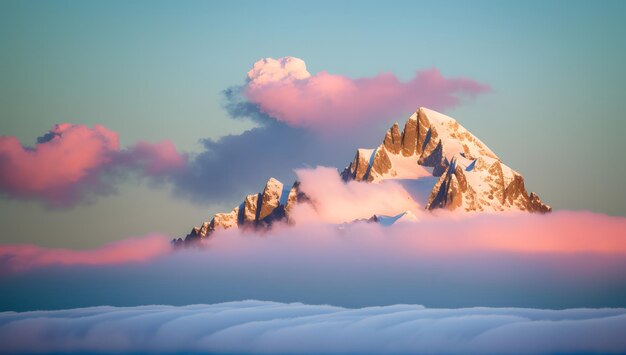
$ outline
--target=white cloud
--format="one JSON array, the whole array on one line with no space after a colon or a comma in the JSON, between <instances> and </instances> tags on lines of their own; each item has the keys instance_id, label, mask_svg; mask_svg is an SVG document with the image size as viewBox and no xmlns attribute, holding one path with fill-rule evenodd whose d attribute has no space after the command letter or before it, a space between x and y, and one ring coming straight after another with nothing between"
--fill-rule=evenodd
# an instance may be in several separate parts
<instances>
[{"instance_id":1,"label":"white cloud","mask_svg":"<svg viewBox=\"0 0 626 355\"><path fill-rule=\"evenodd\" d=\"M254 63L253 67L248 73L249 85L253 87L257 85L261 85L284 81L289 81L307 79L312 75L307 71L305 62L301 59L287 56L278 59L268 58L262 59Z\"/></svg>"},{"instance_id":2,"label":"white cloud","mask_svg":"<svg viewBox=\"0 0 626 355\"><path fill-rule=\"evenodd\" d=\"M4 351L14 352L65 351L101 352L172 351L242 352L385 353L537 353L574 352L626 352L626 309L585 309L551 310L519 308L477 308L435 309L414 305L399 305L353 309L339 307L254 301L243 301L209 305L175 306L146 306L122 308L101 307L54 311L40 311L21 313L8 312L0 314L0 339Z\"/></svg>"}]
</instances>

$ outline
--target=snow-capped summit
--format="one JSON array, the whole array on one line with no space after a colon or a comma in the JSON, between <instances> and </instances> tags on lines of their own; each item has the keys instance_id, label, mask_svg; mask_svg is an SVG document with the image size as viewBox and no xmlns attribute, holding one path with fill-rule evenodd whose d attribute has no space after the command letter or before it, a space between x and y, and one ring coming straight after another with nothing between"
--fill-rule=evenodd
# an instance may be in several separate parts
<instances>
[{"instance_id":1,"label":"snow-capped summit","mask_svg":"<svg viewBox=\"0 0 626 355\"><path fill-rule=\"evenodd\" d=\"M500 158L479 139L473 135L453 118L425 108L420 108L406 120L402 133L397 123L387 131L382 144L374 149L358 149L354 159L340 174L344 181L358 181L364 183L375 183L391 179L400 183L425 210L444 209L465 212L495 212L504 211L551 212L551 207L543 203L535 193L527 193L522 175L501 162ZM278 180L270 177L261 193L246 196L243 202L228 213L218 213L199 227L194 227L184 240L192 241L208 237L219 229L258 227L267 227L277 220L291 222L290 211L297 204L310 199L300 190L298 182L287 188ZM398 221L416 221L417 217L409 211L393 216L375 215L369 220L390 226ZM184 241L179 237L173 244L178 244Z\"/></svg>"},{"instance_id":2,"label":"snow-capped summit","mask_svg":"<svg viewBox=\"0 0 626 355\"><path fill-rule=\"evenodd\" d=\"M352 180L374 182L390 179L399 180L427 209L442 208L451 210L478 211L494 211L517 210L533 212L548 212L552 209L543 203L535 193L527 194L521 175L501 162L497 155L481 141L451 117L425 108L419 108L407 121L401 133L397 123L390 128L380 146L374 149L358 149L354 159L342 173L343 180Z\"/></svg>"}]
</instances>

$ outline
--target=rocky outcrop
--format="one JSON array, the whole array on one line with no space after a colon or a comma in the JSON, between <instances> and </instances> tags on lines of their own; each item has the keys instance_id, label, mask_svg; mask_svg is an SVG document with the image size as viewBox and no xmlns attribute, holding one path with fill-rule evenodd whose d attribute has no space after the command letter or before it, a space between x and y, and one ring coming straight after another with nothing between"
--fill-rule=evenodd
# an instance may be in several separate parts
<instances>
[{"instance_id":1,"label":"rocky outcrop","mask_svg":"<svg viewBox=\"0 0 626 355\"><path fill-rule=\"evenodd\" d=\"M285 207L285 211L288 221L291 212L298 202L309 201L308 197L300 190L300 182L296 181L293 185L289 191L286 202Z\"/></svg>"},{"instance_id":2,"label":"rocky outcrop","mask_svg":"<svg viewBox=\"0 0 626 355\"><path fill-rule=\"evenodd\" d=\"M420 153L420 158L422 161L429 160L431 165L434 166L438 162L432 161L434 156L440 153L438 151L441 141L438 137L439 135L437 130L435 127L427 126L430 124L428 119L424 118L422 121L420 126L423 126L425 131L424 138L423 142L421 144L422 150ZM441 146L441 157L443 157L443 146ZM422 114L422 117L426 117L426 116Z\"/></svg>"},{"instance_id":3,"label":"rocky outcrop","mask_svg":"<svg viewBox=\"0 0 626 355\"><path fill-rule=\"evenodd\" d=\"M354 159L345 170L341 173L344 180L356 180L358 181L367 180L370 163L370 159L372 154L372 150L364 149L358 149Z\"/></svg>"},{"instance_id":4,"label":"rocky outcrop","mask_svg":"<svg viewBox=\"0 0 626 355\"><path fill-rule=\"evenodd\" d=\"M544 204L535 193L528 194L524 186L524 181L523 177L496 160L490 166L483 163L476 165L469 171L458 165L455 158L434 186L426 205L426 209L444 208L450 210L458 209L469 212L514 210L544 213L551 211L551 207ZM475 182L473 187L468 181L468 176Z\"/></svg>"},{"instance_id":5,"label":"rocky outcrop","mask_svg":"<svg viewBox=\"0 0 626 355\"><path fill-rule=\"evenodd\" d=\"M261 196L261 202L258 208L258 214L256 218L258 220L262 220L271 214L273 210L279 206L280 198L282 194L283 190L283 184L279 181L273 178L270 178L267 183Z\"/></svg>"},{"instance_id":6,"label":"rocky outcrop","mask_svg":"<svg viewBox=\"0 0 626 355\"><path fill-rule=\"evenodd\" d=\"M387 150L394 154L400 153L402 149L402 139L401 135L399 131L399 126L395 122L391 129L387 132L383 143L386 149Z\"/></svg>"},{"instance_id":7,"label":"rocky outcrop","mask_svg":"<svg viewBox=\"0 0 626 355\"><path fill-rule=\"evenodd\" d=\"M422 109L418 109L417 114L418 134L417 139L416 150L416 154L421 156L427 142L427 137L429 137L428 132L430 128L430 123L426 115Z\"/></svg>"},{"instance_id":8,"label":"rocky outcrop","mask_svg":"<svg viewBox=\"0 0 626 355\"><path fill-rule=\"evenodd\" d=\"M247 195L243 203L243 211L240 222L241 224L254 223L257 219L257 210L259 202L259 198L260 194L256 194L252 195Z\"/></svg>"},{"instance_id":9,"label":"rocky outcrop","mask_svg":"<svg viewBox=\"0 0 626 355\"><path fill-rule=\"evenodd\" d=\"M529 197L529 206L531 206L530 210L535 212L544 213L551 212L552 208L548 205L544 204L541 200L538 195L533 192L532 191Z\"/></svg>"},{"instance_id":10,"label":"rocky outcrop","mask_svg":"<svg viewBox=\"0 0 626 355\"><path fill-rule=\"evenodd\" d=\"M426 209L431 210L435 208L444 208L449 210L453 210L461 207L465 205L470 209L476 210L476 193L468 183L461 167L458 167L454 158L439 179L432 190L428 201L426 205Z\"/></svg>"},{"instance_id":11,"label":"rocky outcrop","mask_svg":"<svg viewBox=\"0 0 626 355\"><path fill-rule=\"evenodd\" d=\"M392 164L388 155L385 149L377 149L374 155L374 157L368 176L368 181L371 181L373 179L374 173L379 176L383 175L390 171Z\"/></svg>"},{"instance_id":12,"label":"rocky outcrop","mask_svg":"<svg viewBox=\"0 0 626 355\"><path fill-rule=\"evenodd\" d=\"M235 207L230 213L217 213L211 220L209 226L210 230L229 229L238 226L239 207Z\"/></svg>"},{"instance_id":13,"label":"rocky outcrop","mask_svg":"<svg viewBox=\"0 0 626 355\"><path fill-rule=\"evenodd\" d=\"M409 118L406 123L404 129L402 133L402 155L407 157L415 155L418 132L417 131L417 120L413 119L414 118Z\"/></svg>"},{"instance_id":14,"label":"rocky outcrop","mask_svg":"<svg viewBox=\"0 0 626 355\"><path fill-rule=\"evenodd\" d=\"M200 227L194 227L188 235L184 238L179 238L172 240L172 244L179 246L199 241L209 237L218 230L224 230L232 228L269 228L274 222L283 221L287 223L291 223L290 213L296 204L308 200L305 194L300 191L299 186L299 182L294 183L288 191L285 191L282 183L276 179L270 178L267 182L262 193L247 195L243 202L228 213L217 213L208 221L203 222Z\"/></svg>"}]
</instances>

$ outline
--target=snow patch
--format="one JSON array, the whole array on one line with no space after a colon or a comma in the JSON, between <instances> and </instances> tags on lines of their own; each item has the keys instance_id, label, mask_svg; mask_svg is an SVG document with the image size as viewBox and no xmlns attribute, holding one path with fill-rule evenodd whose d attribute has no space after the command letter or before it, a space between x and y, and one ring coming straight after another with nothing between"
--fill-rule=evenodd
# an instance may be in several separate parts
<instances>
[{"instance_id":1,"label":"snow patch","mask_svg":"<svg viewBox=\"0 0 626 355\"><path fill-rule=\"evenodd\" d=\"M432 191L439 178L432 176L423 177L416 179L404 179L396 180L411 196L421 207L425 207Z\"/></svg>"},{"instance_id":2,"label":"snow patch","mask_svg":"<svg viewBox=\"0 0 626 355\"><path fill-rule=\"evenodd\" d=\"M383 175L384 179L419 179L417 178L432 176L433 168L421 166L417 162L420 156L416 155L406 157L401 154L392 154L388 152L388 154L392 167L389 172Z\"/></svg>"},{"instance_id":3,"label":"snow patch","mask_svg":"<svg viewBox=\"0 0 626 355\"><path fill-rule=\"evenodd\" d=\"M397 221L407 213L403 212L397 215L393 216L376 215L379 224L383 226L390 226L394 224Z\"/></svg>"},{"instance_id":4,"label":"snow patch","mask_svg":"<svg viewBox=\"0 0 626 355\"><path fill-rule=\"evenodd\" d=\"M410 211L406 211L401 213L394 216L376 215L379 224L386 227L394 224L400 222L409 222L407 221L414 222L419 219Z\"/></svg>"},{"instance_id":5,"label":"snow patch","mask_svg":"<svg viewBox=\"0 0 626 355\"><path fill-rule=\"evenodd\" d=\"M488 156L497 158L494 152L489 149L485 144L473 135L465 128L454 119L443 114L425 108L421 108L428 118L431 124L436 130L438 134L438 138L442 140L443 148L443 152L445 156L449 161L456 155L460 155L460 153L469 153L473 159L482 156Z\"/></svg>"}]
</instances>

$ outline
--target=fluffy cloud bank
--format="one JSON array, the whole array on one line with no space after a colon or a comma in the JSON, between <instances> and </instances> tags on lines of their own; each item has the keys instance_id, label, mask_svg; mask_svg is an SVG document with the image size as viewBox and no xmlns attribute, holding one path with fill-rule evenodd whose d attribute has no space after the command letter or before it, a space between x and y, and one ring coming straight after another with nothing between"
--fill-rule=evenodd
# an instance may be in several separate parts
<instances>
[{"instance_id":1,"label":"fluffy cloud bank","mask_svg":"<svg viewBox=\"0 0 626 355\"><path fill-rule=\"evenodd\" d=\"M165 237L124 242L98 250L75 251L13 247L0 250L0 287L0 310L28 310L103 305L175 304L212 303L245 299L263 299L284 302L324 303L351 307L403 303L416 303L439 307L490 306L538 307L542 308L626 306L626 218L579 212L562 211L546 215L484 215L458 219L447 218L421 218L419 222L399 223L389 227L365 222L342 226L313 222L284 226L278 225L267 233L232 230L218 232L203 247L171 250ZM47 297L39 297L43 286Z\"/></svg>"},{"instance_id":2,"label":"fluffy cloud bank","mask_svg":"<svg viewBox=\"0 0 626 355\"><path fill-rule=\"evenodd\" d=\"M279 59L267 58L257 61L248 73L248 82L243 93L248 100L257 105L261 111L278 120L292 126L309 128L320 131L329 132L337 128L368 124L398 117L415 110L419 105L441 110L457 106L463 97L474 97L490 90L488 86L467 78L446 78L435 68L416 72L415 76L407 82L402 82L393 73L382 73L372 77L353 79L344 76L322 72L312 75L308 72L304 61L294 57L284 57Z\"/></svg>"},{"instance_id":3,"label":"fluffy cloud bank","mask_svg":"<svg viewBox=\"0 0 626 355\"><path fill-rule=\"evenodd\" d=\"M461 354L494 353L518 354L523 353L603 353L626 351L626 309L577 309L551 310L520 308L484 308L433 309L415 305L399 305L353 309L339 307L254 301L244 301L209 305L197 305L181 307L163 306L147 306L123 308L101 307L48 312L0 313L0 341L5 352L166 352L267 353L457 353Z\"/></svg>"},{"instance_id":4,"label":"fluffy cloud bank","mask_svg":"<svg viewBox=\"0 0 626 355\"><path fill-rule=\"evenodd\" d=\"M108 187L104 180L107 173L114 173L116 169L137 171L146 176L156 177L165 175L183 168L186 162L186 157L178 153L172 143L168 141L157 143L140 142L127 149L120 149L118 134L100 125L96 125L92 128L82 125L63 123L54 126L49 132L38 138L36 146L32 148L23 146L15 136L0 136L0 192L10 197L42 199L51 205L71 205L82 199L85 195Z\"/></svg>"},{"instance_id":5,"label":"fluffy cloud bank","mask_svg":"<svg viewBox=\"0 0 626 355\"><path fill-rule=\"evenodd\" d=\"M546 215L517 214L501 215L470 215L460 219L453 215L436 217L420 214L420 221L406 221L386 227L376 223L361 222L348 225L327 224L327 222L340 223L353 218L363 218L376 210L366 202L360 207L368 211L347 218L344 211L349 206L337 205L326 211L321 211L331 205L319 205L318 211L305 210L298 215L306 217L294 226L278 224L270 231L261 236L254 231L226 230L217 233L199 249L200 253L220 255L246 255L252 252L259 255L279 255L289 249L292 254L312 257L316 254L352 252L375 253L380 257L393 259L400 256L412 258L452 257L456 255L481 253L548 254L592 254L626 256L626 218L583 212L561 211ZM151 235L141 238L133 238L111 243L95 249L77 250L46 248L26 244L0 245L0 265L5 272L15 272L57 265L74 266L120 264L131 262L144 261L159 257L173 250L167 236ZM374 193L389 194L388 190L380 189ZM328 191L333 194L345 194L345 191ZM338 200L347 200L351 197L339 196ZM312 218L311 213L320 213L318 218Z\"/></svg>"}]
</instances>

